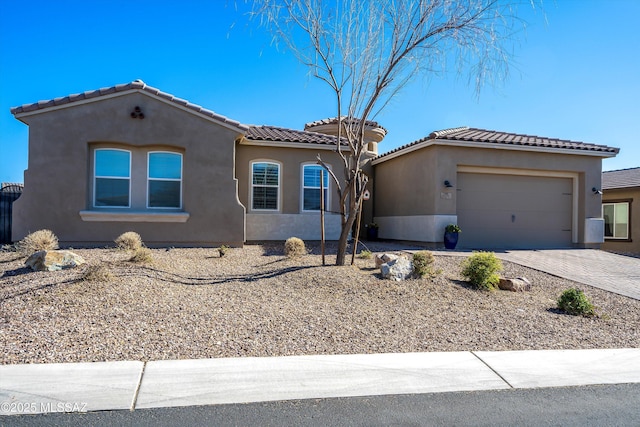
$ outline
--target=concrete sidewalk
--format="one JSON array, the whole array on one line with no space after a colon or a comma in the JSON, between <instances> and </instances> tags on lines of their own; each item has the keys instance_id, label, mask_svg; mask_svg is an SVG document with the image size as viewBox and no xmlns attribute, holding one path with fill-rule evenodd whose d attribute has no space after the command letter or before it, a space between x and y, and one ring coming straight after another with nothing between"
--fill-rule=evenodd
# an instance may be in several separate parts
<instances>
[{"instance_id":1,"label":"concrete sidewalk","mask_svg":"<svg viewBox=\"0 0 640 427\"><path fill-rule=\"evenodd\" d=\"M640 383L640 349L606 349L602 350L563 350L479 352L420 353L239 358L140 362L134 361L93 363L0 365L0 415L109 410L257 402L281 400L486 390L594 385L599 384Z\"/></svg>"}]
</instances>

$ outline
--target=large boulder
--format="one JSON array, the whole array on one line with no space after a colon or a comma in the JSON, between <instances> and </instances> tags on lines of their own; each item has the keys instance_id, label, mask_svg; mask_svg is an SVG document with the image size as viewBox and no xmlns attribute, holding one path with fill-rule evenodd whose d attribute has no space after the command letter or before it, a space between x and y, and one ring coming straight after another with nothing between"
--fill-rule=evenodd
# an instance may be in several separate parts
<instances>
[{"instance_id":1,"label":"large boulder","mask_svg":"<svg viewBox=\"0 0 640 427\"><path fill-rule=\"evenodd\" d=\"M398 255L385 253L386 254L380 254L376 255L375 260L375 264L376 268L379 268L384 264L394 260L396 260L400 257Z\"/></svg>"},{"instance_id":2,"label":"large boulder","mask_svg":"<svg viewBox=\"0 0 640 427\"><path fill-rule=\"evenodd\" d=\"M519 292L530 291L532 286L530 281L524 277L518 278L501 278L498 285L499 289L504 290L515 292Z\"/></svg>"},{"instance_id":3,"label":"large boulder","mask_svg":"<svg viewBox=\"0 0 640 427\"><path fill-rule=\"evenodd\" d=\"M409 259L402 257L398 258L390 261L381 265L380 267L383 278L391 280L400 281L413 277L414 268L413 264Z\"/></svg>"},{"instance_id":4,"label":"large boulder","mask_svg":"<svg viewBox=\"0 0 640 427\"><path fill-rule=\"evenodd\" d=\"M43 250L35 253L28 258L25 263L30 268L35 271L55 271L64 269L73 268L85 263L85 260L79 255L67 250L53 250L49 251Z\"/></svg>"}]
</instances>

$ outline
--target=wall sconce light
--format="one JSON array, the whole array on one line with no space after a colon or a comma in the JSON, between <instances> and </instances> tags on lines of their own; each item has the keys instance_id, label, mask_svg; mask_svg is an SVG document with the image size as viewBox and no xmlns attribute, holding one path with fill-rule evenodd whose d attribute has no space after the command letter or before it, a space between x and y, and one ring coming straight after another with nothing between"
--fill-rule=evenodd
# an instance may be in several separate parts
<instances>
[{"instance_id":1,"label":"wall sconce light","mask_svg":"<svg viewBox=\"0 0 640 427\"><path fill-rule=\"evenodd\" d=\"M594 188L593 186L592 191L594 194L595 195L602 195L603 193L602 191L595 187Z\"/></svg>"},{"instance_id":2,"label":"wall sconce light","mask_svg":"<svg viewBox=\"0 0 640 427\"><path fill-rule=\"evenodd\" d=\"M131 113L130 112L130 117L136 119L134 118L144 119L144 113L142 113L141 108L138 106L137 105Z\"/></svg>"},{"instance_id":3,"label":"wall sconce light","mask_svg":"<svg viewBox=\"0 0 640 427\"><path fill-rule=\"evenodd\" d=\"M453 186L450 182L449 180L445 180L444 182L444 186L447 188L452 188Z\"/></svg>"}]
</instances>

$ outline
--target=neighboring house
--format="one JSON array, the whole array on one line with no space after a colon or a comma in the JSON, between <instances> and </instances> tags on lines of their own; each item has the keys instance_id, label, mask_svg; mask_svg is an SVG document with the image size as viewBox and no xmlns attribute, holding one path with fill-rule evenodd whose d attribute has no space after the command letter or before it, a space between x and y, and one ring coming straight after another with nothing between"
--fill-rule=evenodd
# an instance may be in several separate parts
<instances>
[{"instance_id":1,"label":"neighboring house","mask_svg":"<svg viewBox=\"0 0 640 427\"><path fill-rule=\"evenodd\" d=\"M602 213L605 223L604 235L605 239L602 249L616 252L640 254L640 167L627 169L603 172L602 177Z\"/></svg>"},{"instance_id":2,"label":"neighboring house","mask_svg":"<svg viewBox=\"0 0 640 427\"><path fill-rule=\"evenodd\" d=\"M247 126L139 82L135 82L17 107L10 111L29 126L29 165L25 173L25 193L14 203L13 240L44 227L54 231L63 245L109 244L122 232L136 230L147 244L210 246L224 243L238 246L247 241L282 240L294 235L312 241L320 238L319 202L321 169L317 164L318 154L341 180L344 168L336 150L337 119L329 119L308 123L303 131L267 126ZM462 247L509 247L596 246L603 241L604 223L600 213L600 198L590 190L601 185L601 158L616 156L618 149L597 145L463 128L436 132L421 140L379 156L376 149L387 131L375 122L367 122L365 136L368 147L366 168L373 197L365 206L363 223L377 221L382 238L441 243L445 224L458 222L463 230L460 241ZM334 184L324 172L327 240L337 240L340 230L339 204Z\"/></svg>"}]
</instances>

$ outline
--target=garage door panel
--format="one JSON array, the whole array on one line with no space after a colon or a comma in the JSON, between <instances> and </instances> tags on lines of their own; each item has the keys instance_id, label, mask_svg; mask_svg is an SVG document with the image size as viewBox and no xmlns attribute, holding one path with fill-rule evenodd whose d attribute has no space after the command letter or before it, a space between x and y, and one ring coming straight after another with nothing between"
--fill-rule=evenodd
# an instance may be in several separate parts
<instances>
[{"instance_id":1,"label":"garage door panel","mask_svg":"<svg viewBox=\"0 0 640 427\"><path fill-rule=\"evenodd\" d=\"M458 223L463 231L460 236L461 247L482 248L529 248L570 246L572 238L572 180L567 178L501 175L493 174L458 173L457 206Z\"/></svg>"}]
</instances>

